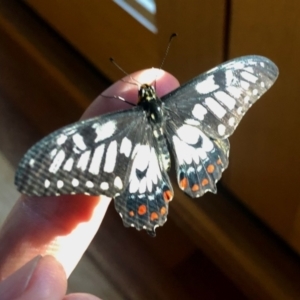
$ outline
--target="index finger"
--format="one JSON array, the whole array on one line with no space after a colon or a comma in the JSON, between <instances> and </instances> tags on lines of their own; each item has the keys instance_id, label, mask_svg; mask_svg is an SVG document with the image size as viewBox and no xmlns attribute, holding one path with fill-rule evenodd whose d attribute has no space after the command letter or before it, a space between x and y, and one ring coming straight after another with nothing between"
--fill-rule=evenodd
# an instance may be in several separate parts
<instances>
[{"instance_id":1,"label":"index finger","mask_svg":"<svg viewBox=\"0 0 300 300\"><path fill-rule=\"evenodd\" d=\"M101 223L111 199L104 196L68 195L67 196L35 197L21 196L7 218L0 232L0 280L5 278L19 268L38 254L45 255L53 255L62 265L68 277L72 272L96 233ZM157 94L161 96L177 87L179 85L177 80L171 75L161 70L154 69L144 70L130 75L141 83L145 82L150 83L156 78ZM113 99L109 99L99 96L88 108L81 118L85 119L111 111L130 108L129 104ZM135 103L137 100L137 86L126 83L131 79L127 77L122 81L118 81L101 94L111 96L119 95L128 101Z\"/></svg>"}]
</instances>

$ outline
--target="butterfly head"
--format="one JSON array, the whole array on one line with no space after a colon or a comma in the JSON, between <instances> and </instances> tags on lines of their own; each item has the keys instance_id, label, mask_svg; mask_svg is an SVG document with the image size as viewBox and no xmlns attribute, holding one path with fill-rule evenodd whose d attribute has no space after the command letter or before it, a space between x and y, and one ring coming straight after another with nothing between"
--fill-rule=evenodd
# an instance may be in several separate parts
<instances>
[{"instance_id":1,"label":"butterfly head","mask_svg":"<svg viewBox=\"0 0 300 300\"><path fill-rule=\"evenodd\" d=\"M139 90L138 95L138 103L148 102L155 101L157 98L154 86L147 84L142 84Z\"/></svg>"}]
</instances>

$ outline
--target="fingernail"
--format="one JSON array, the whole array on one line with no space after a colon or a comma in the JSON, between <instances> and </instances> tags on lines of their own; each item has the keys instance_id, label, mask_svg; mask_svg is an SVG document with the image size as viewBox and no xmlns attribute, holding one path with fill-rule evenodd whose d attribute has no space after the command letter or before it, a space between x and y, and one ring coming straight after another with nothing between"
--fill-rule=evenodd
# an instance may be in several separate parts
<instances>
[{"instance_id":1,"label":"fingernail","mask_svg":"<svg viewBox=\"0 0 300 300\"><path fill-rule=\"evenodd\" d=\"M1 300L11 300L16 298L20 296L25 291L36 268L39 262L42 257L41 255L38 255L15 272L0 283L0 290Z\"/></svg>"}]
</instances>

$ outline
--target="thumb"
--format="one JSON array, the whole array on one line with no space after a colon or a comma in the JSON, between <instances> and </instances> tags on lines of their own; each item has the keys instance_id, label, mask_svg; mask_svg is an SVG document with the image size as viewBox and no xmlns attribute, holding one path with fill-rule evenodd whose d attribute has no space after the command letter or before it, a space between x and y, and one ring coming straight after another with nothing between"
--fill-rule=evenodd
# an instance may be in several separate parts
<instances>
[{"instance_id":1,"label":"thumb","mask_svg":"<svg viewBox=\"0 0 300 300\"><path fill-rule=\"evenodd\" d=\"M28 300L37 299L41 300L52 299L63 299L66 292L66 275L61 265L51 256L47 256L43 257L39 255L34 258L0 283L0 290L1 300Z\"/></svg>"}]
</instances>

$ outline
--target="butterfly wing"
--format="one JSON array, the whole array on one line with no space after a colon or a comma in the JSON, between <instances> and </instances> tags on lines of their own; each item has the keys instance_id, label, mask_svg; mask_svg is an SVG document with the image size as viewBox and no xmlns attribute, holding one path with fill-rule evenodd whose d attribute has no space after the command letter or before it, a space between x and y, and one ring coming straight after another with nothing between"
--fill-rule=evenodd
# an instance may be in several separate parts
<instances>
[{"instance_id":1,"label":"butterfly wing","mask_svg":"<svg viewBox=\"0 0 300 300\"><path fill-rule=\"evenodd\" d=\"M105 195L109 197L113 197L121 192L126 188L132 164L132 152L136 144L143 140L147 126L147 120L141 107L136 107L132 109L110 114L78 122L63 128L49 135L33 146L25 155L19 165L15 179L15 184L20 192L28 195L43 196L69 194Z\"/></svg>"},{"instance_id":2,"label":"butterfly wing","mask_svg":"<svg viewBox=\"0 0 300 300\"><path fill-rule=\"evenodd\" d=\"M245 56L224 63L203 74L196 77L179 88L163 97L162 100L170 111L177 112L183 123L194 125L211 138L220 139L224 139L232 134L244 115L254 102L258 100L273 84L278 76L278 69L274 63L265 57L257 56Z\"/></svg>"},{"instance_id":3,"label":"butterfly wing","mask_svg":"<svg viewBox=\"0 0 300 300\"><path fill-rule=\"evenodd\" d=\"M222 172L228 167L229 143L228 139L211 139L198 128L194 126L182 123L182 121L174 115L171 121L168 122L166 129L169 143L172 145L172 149L175 159L177 175L177 180L180 188L193 198L202 196L206 192L208 191L216 193L216 183L222 177Z\"/></svg>"},{"instance_id":4,"label":"butterfly wing","mask_svg":"<svg viewBox=\"0 0 300 300\"><path fill-rule=\"evenodd\" d=\"M166 171L163 167L163 164L157 152L158 148L157 142L153 135L153 128L149 125L144 133L144 137L139 144L135 146L132 156L133 162L129 178L128 185L123 193L115 197L115 207L121 216L126 227L134 227L139 230L144 229L150 234L154 236L156 227L161 226L166 222L168 211L168 203L173 199L173 189Z\"/></svg>"},{"instance_id":5,"label":"butterfly wing","mask_svg":"<svg viewBox=\"0 0 300 300\"><path fill-rule=\"evenodd\" d=\"M177 178L180 188L192 197L199 197L208 191L216 193L216 183L221 177L223 171L228 166L229 146L228 136L232 134L246 112L255 101L272 86L278 75L278 70L275 64L265 57L257 56L246 56L225 63L193 79L181 87L162 98L169 116L166 128L168 141L171 146L176 162Z\"/></svg>"}]
</instances>

